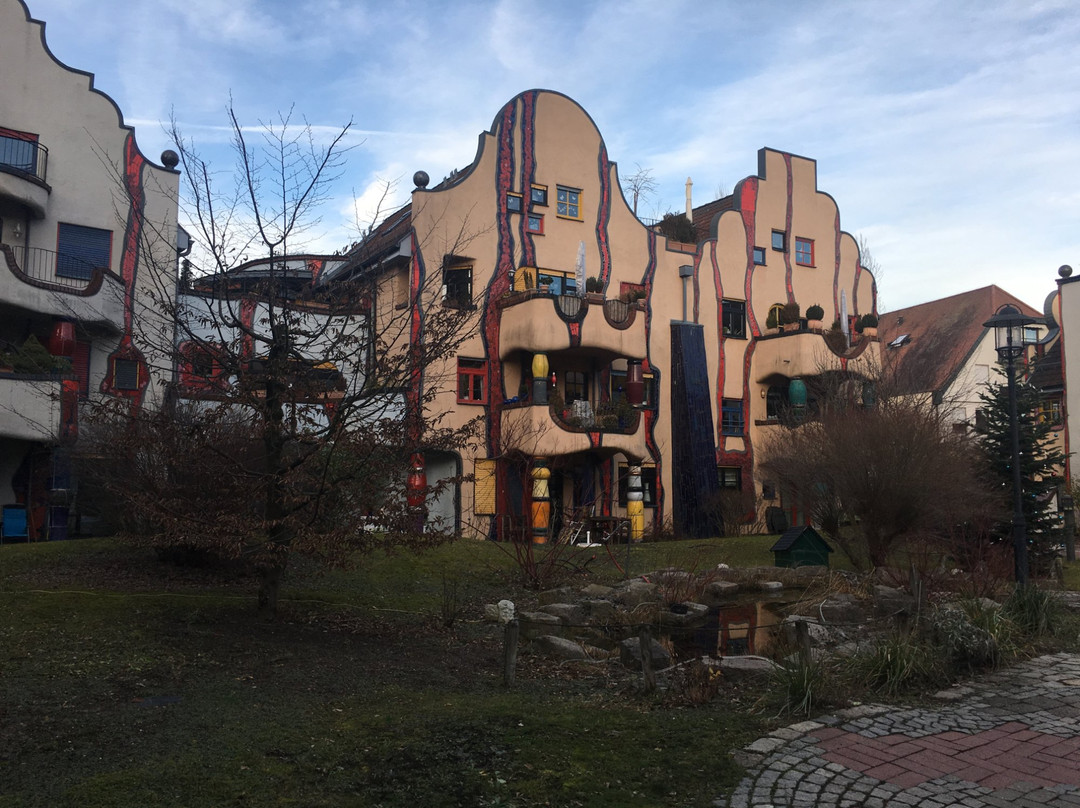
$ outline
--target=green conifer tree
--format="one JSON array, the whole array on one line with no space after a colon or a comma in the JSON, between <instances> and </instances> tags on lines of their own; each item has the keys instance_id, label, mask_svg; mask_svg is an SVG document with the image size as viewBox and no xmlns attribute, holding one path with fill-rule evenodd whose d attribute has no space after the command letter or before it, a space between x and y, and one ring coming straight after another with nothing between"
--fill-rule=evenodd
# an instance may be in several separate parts
<instances>
[{"instance_id":1,"label":"green conifer tree","mask_svg":"<svg viewBox=\"0 0 1080 808\"><path fill-rule=\"evenodd\" d=\"M1054 555L1053 546L1056 542L1057 513L1051 495L1057 488L1056 475L1060 475L1065 455L1054 446L1053 423L1040 416L1041 392L1018 374L1016 385L1022 504L1029 546L1029 561L1035 571L1047 567ZM1013 511L1012 449L1010 429L1008 384L1002 364L999 368L1001 378L979 395L983 405L976 426L994 480L1000 482L1002 512L1011 515ZM998 527L1001 538L1011 537L1011 522L1005 521Z\"/></svg>"}]
</instances>

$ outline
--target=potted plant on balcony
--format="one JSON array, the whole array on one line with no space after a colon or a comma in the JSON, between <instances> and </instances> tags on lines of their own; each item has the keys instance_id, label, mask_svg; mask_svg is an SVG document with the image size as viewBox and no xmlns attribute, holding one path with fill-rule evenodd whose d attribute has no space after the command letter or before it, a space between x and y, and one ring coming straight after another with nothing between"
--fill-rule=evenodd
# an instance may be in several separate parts
<instances>
[{"instance_id":1,"label":"potted plant on balcony","mask_svg":"<svg viewBox=\"0 0 1080 808\"><path fill-rule=\"evenodd\" d=\"M603 303L604 297L603 295L604 291L603 283L599 277L588 277L585 282L586 300L592 303Z\"/></svg>"},{"instance_id":2,"label":"potted plant on balcony","mask_svg":"<svg viewBox=\"0 0 1080 808\"><path fill-rule=\"evenodd\" d=\"M872 338L877 336L878 317L872 313L868 313L859 318L856 325L856 330L867 337Z\"/></svg>"},{"instance_id":3,"label":"potted plant on balcony","mask_svg":"<svg viewBox=\"0 0 1080 808\"><path fill-rule=\"evenodd\" d=\"M819 331L823 329L824 308L820 305L815 303L808 307L806 311L807 324L810 329Z\"/></svg>"},{"instance_id":4,"label":"potted plant on balcony","mask_svg":"<svg viewBox=\"0 0 1080 808\"><path fill-rule=\"evenodd\" d=\"M782 330L794 330L786 327L791 326L799 327L800 318L800 307L798 303L794 302L790 302L783 305L780 316L780 325L784 327Z\"/></svg>"},{"instance_id":5,"label":"potted plant on balcony","mask_svg":"<svg viewBox=\"0 0 1080 808\"><path fill-rule=\"evenodd\" d=\"M32 334L17 348L0 353L0 367L10 372L21 374L49 374L71 372L71 362L68 358L55 356Z\"/></svg>"},{"instance_id":6,"label":"potted plant on balcony","mask_svg":"<svg viewBox=\"0 0 1080 808\"><path fill-rule=\"evenodd\" d=\"M837 318L833 323L830 329L823 335L826 343L831 350L838 354L843 354L848 348L847 340L845 335L841 329L840 322Z\"/></svg>"}]
</instances>

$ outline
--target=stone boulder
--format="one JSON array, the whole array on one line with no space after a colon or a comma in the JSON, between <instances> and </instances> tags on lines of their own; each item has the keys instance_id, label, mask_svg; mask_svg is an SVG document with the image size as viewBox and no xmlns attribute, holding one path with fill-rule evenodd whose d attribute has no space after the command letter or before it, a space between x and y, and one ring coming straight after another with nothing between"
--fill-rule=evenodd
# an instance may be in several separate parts
<instances>
[{"instance_id":1,"label":"stone boulder","mask_svg":"<svg viewBox=\"0 0 1080 808\"><path fill-rule=\"evenodd\" d=\"M691 602L681 602L683 603L672 604L668 609L664 609L659 612L659 618L661 625L668 627L696 627L705 623L709 612L709 607L702 604Z\"/></svg>"},{"instance_id":2,"label":"stone boulder","mask_svg":"<svg viewBox=\"0 0 1080 808\"><path fill-rule=\"evenodd\" d=\"M614 595L614 600L625 607L632 609L637 606L655 601L657 594L657 585L639 578L627 581L617 586Z\"/></svg>"},{"instance_id":3,"label":"stone boulder","mask_svg":"<svg viewBox=\"0 0 1080 808\"><path fill-rule=\"evenodd\" d=\"M575 598L575 591L569 587L561 587L556 589L548 590L538 593L537 598L538 603L540 606L571 601Z\"/></svg>"},{"instance_id":4,"label":"stone boulder","mask_svg":"<svg viewBox=\"0 0 1080 808\"><path fill-rule=\"evenodd\" d=\"M707 605L714 606L729 602L735 598L739 591L739 585L733 582L716 580L709 583L705 586L702 596L702 601Z\"/></svg>"},{"instance_id":5,"label":"stone boulder","mask_svg":"<svg viewBox=\"0 0 1080 808\"><path fill-rule=\"evenodd\" d=\"M826 624L851 625L863 622L869 618L868 608L852 594L837 594L831 596L820 605L819 613Z\"/></svg>"},{"instance_id":6,"label":"stone boulder","mask_svg":"<svg viewBox=\"0 0 1080 808\"><path fill-rule=\"evenodd\" d=\"M541 635L533 638L532 645L534 650L546 656L564 660L582 660L590 658L582 644L576 641L553 635Z\"/></svg>"},{"instance_id":7,"label":"stone boulder","mask_svg":"<svg viewBox=\"0 0 1080 808\"><path fill-rule=\"evenodd\" d=\"M564 625L571 626L580 626L584 624L587 617L586 610L581 604L559 603L553 603L545 605L539 607L538 611L547 614L556 616Z\"/></svg>"},{"instance_id":8,"label":"stone boulder","mask_svg":"<svg viewBox=\"0 0 1080 808\"><path fill-rule=\"evenodd\" d=\"M560 634L565 633L562 627L562 622L559 617L542 612L520 612L518 615L521 637L528 639L547 634Z\"/></svg>"},{"instance_id":9,"label":"stone boulder","mask_svg":"<svg viewBox=\"0 0 1080 808\"><path fill-rule=\"evenodd\" d=\"M593 583L581 588L580 594L589 599L607 599L613 596L615 589L611 587Z\"/></svg>"}]
</instances>

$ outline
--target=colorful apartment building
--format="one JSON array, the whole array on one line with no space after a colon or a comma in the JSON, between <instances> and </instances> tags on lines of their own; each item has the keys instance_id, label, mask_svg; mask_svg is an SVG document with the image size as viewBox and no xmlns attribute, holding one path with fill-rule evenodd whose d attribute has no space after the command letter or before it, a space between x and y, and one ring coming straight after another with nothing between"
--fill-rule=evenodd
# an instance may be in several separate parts
<instances>
[{"instance_id":1,"label":"colorful apartment building","mask_svg":"<svg viewBox=\"0 0 1080 808\"><path fill-rule=\"evenodd\" d=\"M64 66L47 48L43 23L32 19L22 0L0 2L0 258L0 418L0 502L11 507L5 533L24 519L30 538L64 535L75 488L66 459L66 448L78 437L80 403L97 396L126 400L133 406L155 406L172 374L167 347L142 340L142 325L156 333L167 326L150 299L174 291L178 241L176 155L166 151L159 166L143 155L114 101L94 87L93 75Z\"/></svg>"},{"instance_id":2,"label":"colorful apartment building","mask_svg":"<svg viewBox=\"0 0 1080 808\"><path fill-rule=\"evenodd\" d=\"M600 532L626 519L635 538L669 519L682 536L714 534L708 503L726 488L745 492L752 510L772 505L798 511L757 472L758 447L788 405L812 407L819 380L839 372L858 375L877 365L878 342L851 327L865 314L875 314L875 280L860 264L856 240L841 229L838 205L818 187L815 160L762 148L755 173L738 183L731 195L691 210L697 243L674 242L636 217L623 196L618 170L595 123L576 102L556 92L537 90L521 93L499 110L490 129L482 133L473 163L430 188L427 175L417 171L411 203L388 219L348 259L339 276L375 280L374 315L383 319L409 312L413 344L423 344L426 314L440 307L474 308L476 325L449 366L418 373L411 395L432 394L431 407L459 423L479 417L483 436L452 463L440 457L441 468L458 465L469 478L459 490L460 529L475 536L548 540L585 516ZM821 306L823 324L796 317L791 307ZM423 465L429 480L444 473Z\"/></svg>"}]
</instances>

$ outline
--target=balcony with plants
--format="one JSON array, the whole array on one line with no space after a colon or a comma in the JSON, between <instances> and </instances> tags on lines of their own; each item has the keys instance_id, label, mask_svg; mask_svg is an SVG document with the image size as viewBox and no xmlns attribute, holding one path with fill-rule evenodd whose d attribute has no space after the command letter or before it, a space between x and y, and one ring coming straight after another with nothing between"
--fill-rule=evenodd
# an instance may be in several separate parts
<instances>
[{"instance_id":1,"label":"balcony with plants","mask_svg":"<svg viewBox=\"0 0 1080 808\"><path fill-rule=\"evenodd\" d=\"M514 287L496 302L501 311L500 351L503 359L515 351L551 352L577 348L612 357L623 356L645 358L646 349L644 292L612 298L606 297L599 279L589 277L583 294L571 273L522 266L515 275ZM571 335L576 329L580 339L574 340Z\"/></svg>"},{"instance_id":2,"label":"balcony with plants","mask_svg":"<svg viewBox=\"0 0 1080 808\"><path fill-rule=\"evenodd\" d=\"M73 434L77 423L78 383L73 373L70 359L52 354L35 336L31 336L18 345L0 342L0 436L37 441L58 441Z\"/></svg>"}]
</instances>

